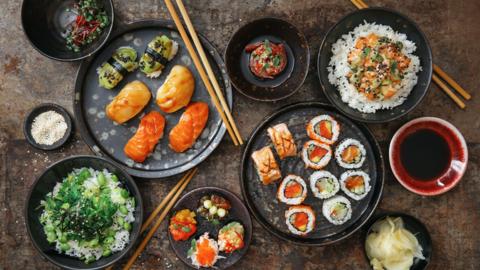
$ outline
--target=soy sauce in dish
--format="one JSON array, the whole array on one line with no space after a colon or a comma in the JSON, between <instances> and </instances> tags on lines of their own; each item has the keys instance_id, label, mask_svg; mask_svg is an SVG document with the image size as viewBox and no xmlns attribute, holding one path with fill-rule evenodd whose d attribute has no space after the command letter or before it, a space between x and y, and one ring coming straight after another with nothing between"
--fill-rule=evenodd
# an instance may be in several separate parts
<instances>
[{"instance_id":1,"label":"soy sauce in dish","mask_svg":"<svg viewBox=\"0 0 480 270\"><path fill-rule=\"evenodd\" d=\"M434 179L440 176L449 168L451 160L451 154L449 146L446 140L438 133L430 129L419 129L411 134L407 135L400 145L400 157L402 164L408 173L415 178L422 181L426 181Z\"/></svg>"}]
</instances>

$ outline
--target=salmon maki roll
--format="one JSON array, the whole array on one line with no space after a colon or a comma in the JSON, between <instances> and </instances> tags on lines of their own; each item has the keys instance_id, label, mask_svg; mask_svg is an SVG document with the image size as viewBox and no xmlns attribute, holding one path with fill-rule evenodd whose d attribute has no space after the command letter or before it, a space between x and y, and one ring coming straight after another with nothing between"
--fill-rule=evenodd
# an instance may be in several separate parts
<instances>
[{"instance_id":1,"label":"salmon maki roll","mask_svg":"<svg viewBox=\"0 0 480 270\"><path fill-rule=\"evenodd\" d=\"M154 149L159 140L163 135L165 124L165 119L159 112L153 111L146 115L142 118L138 129L134 135L127 143L124 148L126 156L137 162L143 162L147 157Z\"/></svg>"},{"instance_id":2,"label":"salmon maki roll","mask_svg":"<svg viewBox=\"0 0 480 270\"><path fill-rule=\"evenodd\" d=\"M209 109L207 104L203 102L195 102L190 104L182 115L177 125L170 131L169 138L169 144L170 148L176 152L183 152L191 148L197 139L201 134L207 122L209 114Z\"/></svg>"},{"instance_id":3,"label":"salmon maki roll","mask_svg":"<svg viewBox=\"0 0 480 270\"><path fill-rule=\"evenodd\" d=\"M279 155L280 159L283 159L287 157L296 156L297 150L295 142L292 135L289 130L286 124L281 123L267 129L267 131L270 138L273 143L278 155Z\"/></svg>"},{"instance_id":4,"label":"salmon maki roll","mask_svg":"<svg viewBox=\"0 0 480 270\"><path fill-rule=\"evenodd\" d=\"M292 206L285 212L286 224L290 232L297 235L304 236L311 232L315 226L315 214L313 210L310 206L304 205L296 205Z\"/></svg>"},{"instance_id":5,"label":"salmon maki roll","mask_svg":"<svg viewBox=\"0 0 480 270\"><path fill-rule=\"evenodd\" d=\"M332 154L332 150L328 144L324 144L314 140L310 140L305 143L302 150L302 158L307 168L311 168L315 170L319 170L326 166L329 162L331 158Z\"/></svg>"},{"instance_id":6,"label":"salmon maki roll","mask_svg":"<svg viewBox=\"0 0 480 270\"><path fill-rule=\"evenodd\" d=\"M279 187L277 192L277 196L278 200L289 205L299 205L304 201L307 196L307 186L304 180L300 177L296 175L290 174L283 179Z\"/></svg>"},{"instance_id":7,"label":"salmon maki roll","mask_svg":"<svg viewBox=\"0 0 480 270\"><path fill-rule=\"evenodd\" d=\"M327 144L334 144L338 139L340 131L340 126L336 120L332 117L328 115L322 115L314 117L308 124L307 127L307 133L310 138L317 141Z\"/></svg>"},{"instance_id":8,"label":"salmon maki roll","mask_svg":"<svg viewBox=\"0 0 480 270\"><path fill-rule=\"evenodd\" d=\"M366 151L363 145L357 140L349 138L342 141L337 147L335 151L335 157L339 165L344 168L351 169L356 168L360 168L365 160L366 155Z\"/></svg>"},{"instance_id":9,"label":"salmon maki roll","mask_svg":"<svg viewBox=\"0 0 480 270\"><path fill-rule=\"evenodd\" d=\"M258 175L261 181L265 186L281 178L281 173L278 165L275 159L272 150L268 145L252 153L251 157L253 161Z\"/></svg>"}]
</instances>

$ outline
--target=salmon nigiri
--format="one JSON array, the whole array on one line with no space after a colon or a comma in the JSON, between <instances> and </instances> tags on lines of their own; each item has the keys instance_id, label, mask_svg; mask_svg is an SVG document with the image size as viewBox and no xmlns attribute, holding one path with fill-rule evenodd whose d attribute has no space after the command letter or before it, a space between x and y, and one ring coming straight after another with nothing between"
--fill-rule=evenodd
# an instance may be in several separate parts
<instances>
[{"instance_id":1,"label":"salmon nigiri","mask_svg":"<svg viewBox=\"0 0 480 270\"><path fill-rule=\"evenodd\" d=\"M190 148L194 144L196 140L201 134L207 122L209 113L208 105L203 102L194 102L187 106L186 110L182 115L180 119L178 124L172 129L169 135L169 144L172 149L176 152L183 152Z\"/></svg>"},{"instance_id":2,"label":"salmon nigiri","mask_svg":"<svg viewBox=\"0 0 480 270\"><path fill-rule=\"evenodd\" d=\"M134 135L127 143L124 148L124 151L127 156L137 162L143 162L146 158L154 149L159 140L163 135L165 124L165 119L159 112L153 111L146 115L142 118L138 129Z\"/></svg>"}]
</instances>

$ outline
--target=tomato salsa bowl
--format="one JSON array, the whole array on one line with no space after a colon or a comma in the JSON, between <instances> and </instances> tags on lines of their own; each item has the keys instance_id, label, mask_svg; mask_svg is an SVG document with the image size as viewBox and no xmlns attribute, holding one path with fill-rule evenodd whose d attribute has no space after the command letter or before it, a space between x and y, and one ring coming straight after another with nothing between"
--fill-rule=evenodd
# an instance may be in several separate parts
<instances>
[{"instance_id":1,"label":"tomato salsa bowl","mask_svg":"<svg viewBox=\"0 0 480 270\"><path fill-rule=\"evenodd\" d=\"M413 120L403 125L394 135L390 143L389 152L390 165L394 175L399 182L407 189L417 194L424 196L433 196L442 194L448 191L458 184L466 170L468 159L468 149L464 138L458 129L448 122L442 119L433 117L422 117Z\"/></svg>"}]
</instances>

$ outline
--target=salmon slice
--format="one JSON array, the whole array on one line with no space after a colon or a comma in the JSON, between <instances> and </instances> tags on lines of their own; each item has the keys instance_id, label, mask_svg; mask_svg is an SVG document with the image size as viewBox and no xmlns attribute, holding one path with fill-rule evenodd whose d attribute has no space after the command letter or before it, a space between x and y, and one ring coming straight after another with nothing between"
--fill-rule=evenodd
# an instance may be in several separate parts
<instances>
[{"instance_id":1,"label":"salmon slice","mask_svg":"<svg viewBox=\"0 0 480 270\"><path fill-rule=\"evenodd\" d=\"M358 176L352 176L348 178L345 182L346 187L350 190L354 190L355 188L364 186L364 180L362 176Z\"/></svg>"},{"instance_id":2,"label":"salmon slice","mask_svg":"<svg viewBox=\"0 0 480 270\"><path fill-rule=\"evenodd\" d=\"M194 102L187 106L186 110L182 115L178 123L171 131L169 135L169 144L170 148L176 152L183 152L192 147L196 140L201 134L207 122L209 113L208 105L203 102Z\"/></svg>"},{"instance_id":3,"label":"salmon slice","mask_svg":"<svg viewBox=\"0 0 480 270\"><path fill-rule=\"evenodd\" d=\"M289 183L285 188L284 194L286 198L296 198L302 195L303 187L298 182L292 181L294 183Z\"/></svg>"},{"instance_id":4,"label":"salmon slice","mask_svg":"<svg viewBox=\"0 0 480 270\"><path fill-rule=\"evenodd\" d=\"M330 140L330 138L331 140L333 135L332 128L332 123L329 121L321 121L319 124L320 134L321 136Z\"/></svg>"},{"instance_id":5,"label":"salmon slice","mask_svg":"<svg viewBox=\"0 0 480 270\"><path fill-rule=\"evenodd\" d=\"M321 147L313 146L313 150L310 152L309 157L310 160L315 163L319 162L328 152L327 150Z\"/></svg>"},{"instance_id":6,"label":"salmon slice","mask_svg":"<svg viewBox=\"0 0 480 270\"><path fill-rule=\"evenodd\" d=\"M344 150L341 155L343 161L347 162L346 163L353 163L360 153L359 149L358 147L354 145L350 145L345 149Z\"/></svg>"},{"instance_id":7,"label":"salmon slice","mask_svg":"<svg viewBox=\"0 0 480 270\"><path fill-rule=\"evenodd\" d=\"M134 135L127 143L124 148L124 151L127 156L128 157L137 162L143 162L146 158L154 149L159 140L163 135L165 124L165 119L159 112L153 111L146 115L142 118L138 129Z\"/></svg>"}]
</instances>

